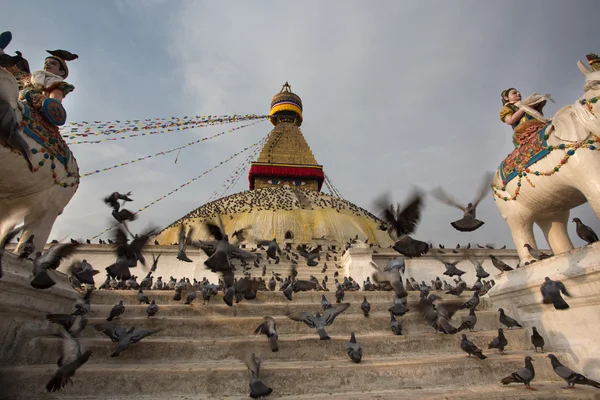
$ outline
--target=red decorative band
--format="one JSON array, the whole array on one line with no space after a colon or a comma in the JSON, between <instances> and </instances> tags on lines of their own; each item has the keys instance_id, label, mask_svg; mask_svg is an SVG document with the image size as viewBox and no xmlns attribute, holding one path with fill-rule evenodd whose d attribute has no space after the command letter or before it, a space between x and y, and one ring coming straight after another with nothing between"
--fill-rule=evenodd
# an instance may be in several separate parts
<instances>
[{"instance_id":1,"label":"red decorative band","mask_svg":"<svg viewBox=\"0 0 600 400\"><path fill-rule=\"evenodd\" d=\"M324 180L324 175L322 167L298 167L267 165L252 165L248 176L251 190L254 189L254 181L256 176L268 176L284 178L301 178L313 180L317 180L319 189L320 191Z\"/></svg>"}]
</instances>

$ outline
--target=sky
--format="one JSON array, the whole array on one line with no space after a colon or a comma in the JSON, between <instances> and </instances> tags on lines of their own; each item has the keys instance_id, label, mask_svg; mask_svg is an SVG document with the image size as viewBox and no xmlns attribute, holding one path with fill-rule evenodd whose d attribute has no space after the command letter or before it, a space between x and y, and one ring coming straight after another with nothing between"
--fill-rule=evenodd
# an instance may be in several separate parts
<instances>
[{"instance_id":1,"label":"sky","mask_svg":"<svg viewBox=\"0 0 600 400\"><path fill-rule=\"evenodd\" d=\"M268 114L271 99L287 80L304 103L304 120L301 129L318 162L344 198L372 212L375 198L388 191L395 202L402 202L415 185L427 191L439 185L464 204L474 197L484 172L493 171L512 149L511 128L499 120L500 91L516 86L525 96L533 92L550 93L557 102L544 107L547 116L582 96L584 80L575 63L589 52L600 52L597 36L597 16L600 9L599 1L539 1L328 1L279 2L130 0L53 2L32 0L4 3L0 17L0 31L11 30L14 38L7 52L21 50L33 70L41 69L46 49L65 49L78 54L80 59L70 62L68 82L77 88L63 101L70 121L115 120L233 114ZM175 163L176 152L82 178L79 189L54 226L50 239L93 237L112 224L110 210L100 199L114 191L133 192L130 210L143 207L264 137L271 130L270 122L262 122L183 149ZM70 145L82 174L174 148L243 124L239 123L179 131L103 143ZM487 223L474 233L459 233L448 224L461 217L461 212L427 197L416 238L450 245L471 242L513 246L509 229L489 194L478 208L478 217ZM132 229L141 229L150 223L164 227L223 191L225 181L244 158L246 152L141 212ZM570 212L600 232L600 223L586 204ZM229 193L248 190L247 169ZM548 248L539 229L535 228L539 247ZM570 233L575 246L582 244L570 222Z\"/></svg>"}]
</instances>

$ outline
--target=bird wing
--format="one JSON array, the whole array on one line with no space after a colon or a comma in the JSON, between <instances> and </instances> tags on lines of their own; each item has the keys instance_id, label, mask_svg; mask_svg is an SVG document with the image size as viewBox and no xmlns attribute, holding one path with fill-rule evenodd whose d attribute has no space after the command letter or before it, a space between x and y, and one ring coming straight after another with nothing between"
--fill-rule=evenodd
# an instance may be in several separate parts
<instances>
[{"instance_id":1,"label":"bird wing","mask_svg":"<svg viewBox=\"0 0 600 400\"><path fill-rule=\"evenodd\" d=\"M95 324L94 327L97 331L100 331L110 338L112 342L119 342L121 338L126 335L126 330L125 326L106 323L101 323L99 324Z\"/></svg>"},{"instance_id":2,"label":"bird wing","mask_svg":"<svg viewBox=\"0 0 600 400\"><path fill-rule=\"evenodd\" d=\"M61 364L63 365L68 364L76 360L81 354L81 349L80 345L79 340L73 337L66 331L62 325L58 325L60 326L60 332L63 339L62 343L61 356Z\"/></svg>"},{"instance_id":3,"label":"bird wing","mask_svg":"<svg viewBox=\"0 0 600 400\"><path fill-rule=\"evenodd\" d=\"M143 330L138 330L134 331L131 337L130 342L132 344L139 342L142 339L160 331L160 329L151 330L141 329Z\"/></svg>"},{"instance_id":4,"label":"bird wing","mask_svg":"<svg viewBox=\"0 0 600 400\"><path fill-rule=\"evenodd\" d=\"M557 285L560 291L565 295L569 297L571 297L571 296L568 292L565 286L562 282L558 281L557 280Z\"/></svg>"},{"instance_id":5,"label":"bird wing","mask_svg":"<svg viewBox=\"0 0 600 400\"><path fill-rule=\"evenodd\" d=\"M231 257L245 260L250 260L252 261L258 258L258 254L250 252L239 248L231 244L229 244L229 246L228 251L231 256Z\"/></svg>"},{"instance_id":6,"label":"bird wing","mask_svg":"<svg viewBox=\"0 0 600 400\"><path fill-rule=\"evenodd\" d=\"M448 195L441 187L438 187L431 191L431 195L436 199L439 201L444 203L450 206L455 207L463 211L467 208L466 207L460 204Z\"/></svg>"},{"instance_id":7,"label":"bird wing","mask_svg":"<svg viewBox=\"0 0 600 400\"><path fill-rule=\"evenodd\" d=\"M459 310L464 303L461 301L449 301L445 302L436 304L437 314L442 317L448 320L452 319L453 315Z\"/></svg>"},{"instance_id":8,"label":"bird wing","mask_svg":"<svg viewBox=\"0 0 600 400\"><path fill-rule=\"evenodd\" d=\"M327 309L323 312L323 316L327 325L331 325L337 316L346 310L350 305L350 303L340 303L342 304L331 305L333 306Z\"/></svg>"},{"instance_id":9,"label":"bird wing","mask_svg":"<svg viewBox=\"0 0 600 400\"><path fill-rule=\"evenodd\" d=\"M486 172L483 177L481 186L472 204L476 208L481 201L491 190L492 178L493 180L494 173L490 172Z\"/></svg>"},{"instance_id":10,"label":"bird wing","mask_svg":"<svg viewBox=\"0 0 600 400\"><path fill-rule=\"evenodd\" d=\"M52 55L60 58L66 61L72 61L78 58L79 56L66 50L63 50L59 49L57 50L46 50L48 53Z\"/></svg>"},{"instance_id":11,"label":"bird wing","mask_svg":"<svg viewBox=\"0 0 600 400\"><path fill-rule=\"evenodd\" d=\"M62 259L74 253L78 245L79 244L68 243L63 244L58 244L53 246L43 255L38 259L39 264L53 265L57 268Z\"/></svg>"},{"instance_id":12,"label":"bird wing","mask_svg":"<svg viewBox=\"0 0 600 400\"><path fill-rule=\"evenodd\" d=\"M218 241L223 240L224 236L224 234L220 227L212 223L206 221L205 225L208 231L210 236L212 236Z\"/></svg>"},{"instance_id":13,"label":"bird wing","mask_svg":"<svg viewBox=\"0 0 600 400\"><path fill-rule=\"evenodd\" d=\"M158 227L149 227L144 231L140 234L139 234L137 238L133 239L130 245L131 249L133 250L135 254L139 254L145 245L146 245L150 238L152 236L158 231Z\"/></svg>"},{"instance_id":14,"label":"bird wing","mask_svg":"<svg viewBox=\"0 0 600 400\"><path fill-rule=\"evenodd\" d=\"M180 227L178 237L178 251L184 251L186 246L186 235L185 228L183 224L181 224Z\"/></svg>"},{"instance_id":15,"label":"bird wing","mask_svg":"<svg viewBox=\"0 0 600 400\"><path fill-rule=\"evenodd\" d=\"M567 379L572 376L575 372L569 368L563 365L560 365L553 369L561 378L566 379Z\"/></svg>"},{"instance_id":16,"label":"bird wing","mask_svg":"<svg viewBox=\"0 0 600 400\"><path fill-rule=\"evenodd\" d=\"M316 326L316 322L314 317L311 313L305 312L298 312L296 313L288 313L287 315L289 319L296 321L303 322L311 328L315 328Z\"/></svg>"}]
</instances>

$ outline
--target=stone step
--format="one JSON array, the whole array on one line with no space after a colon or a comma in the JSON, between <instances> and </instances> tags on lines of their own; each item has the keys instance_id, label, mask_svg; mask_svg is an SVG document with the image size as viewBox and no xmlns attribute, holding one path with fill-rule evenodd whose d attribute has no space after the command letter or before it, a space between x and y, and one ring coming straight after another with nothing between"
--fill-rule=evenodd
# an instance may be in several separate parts
<instances>
[{"instance_id":1,"label":"stone step","mask_svg":"<svg viewBox=\"0 0 600 400\"><path fill-rule=\"evenodd\" d=\"M248 336L223 338L194 338L151 336L131 346L117 358L108 358L116 346L106 337L81 339L82 346L93 351L95 356L110 364L131 363L169 362L173 360L187 362L232 359L250 348L261 358L284 361L300 360L308 362L330 360L350 360L344 350L350 335L332 335L331 340L321 341L316 334L292 335L279 336L279 352L272 353L265 335ZM362 345L365 360L393 356L402 357L432 354L456 354L461 352L460 346L461 336L439 334L403 336L396 336L390 333L381 333L356 335L358 342ZM61 340L57 338L44 337L32 340L25 359L19 362L29 364L56 362L59 353ZM480 331L466 334L468 338L479 346L490 359L504 357L495 350L488 350L487 345L497 334L493 331ZM509 354L516 350L528 350L533 348L524 332L515 330L506 334L509 344L505 351Z\"/></svg>"},{"instance_id":2,"label":"stone step","mask_svg":"<svg viewBox=\"0 0 600 400\"><path fill-rule=\"evenodd\" d=\"M243 336L251 335L259 324L263 321L263 317L225 317L221 316L209 317L171 317L160 312L153 318L141 317L127 317L127 309L122 317L114 319L113 323L136 327L140 329L151 329L160 328L164 329L156 334L162 336L172 336L193 338ZM329 334L349 334L354 331L357 335L376 332L390 332L389 323L390 318L388 314L375 314L367 318L359 314L349 315L340 314L331 325L325 328ZM310 328L302 322L294 321L282 316L273 316L277 324L277 331L280 336L288 334L317 334L315 329ZM435 334L433 328L421 320L417 313L411 312L400 318L405 334L409 335L427 333ZM479 313L476 329L493 330L500 328L496 313L489 311ZM107 322L105 318L88 318L88 325L92 325ZM93 329L82 332L84 337L103 335ZM454 326L459 326L462 320L461 316L455 316ZM514 329L517 331L526 332L521 329Z\"/></svg>"},{"instance_id":3,"label":"stone step","mask_svg":"<svg viewBox=\"0 0 600 400\"><path fill-rule=\"evenodd\" d=\"M282 362L265 359L261 367L261 377L279 396L335 393L341 390L346 392L413 389L418 387L497 384L498 380L523 367L524 357L532 352L515 352L504 356L481 360L459 354L455 355L367 359L359 364L343 361ZM163 394L180 393L193 395L197 398L214 398L218 396L242 396L248 394L248 380L246 366L240 361L218 361L168 364L164 363L106 364L102 356L92 359L78 371L74 378L74 386L68 385L61 394L93 395L112 396L134 394L159 396ZM33 394L43 392L45 384L56 370L56 363L31 366L0 367L0 385L6 398L17 399L21 393ZM549 361L540 357L534 361L537 379L542 381L556 378Z\"/></svg>"},{"instance_id":4,"label":"stone step","mask_svg":"<svg viewBox=\"0 0 600 400\"><path fill-rule=\"evenodd\" d=\"M137 295L137 290L96 290L92 295L92 305L105 304L113 305L123 300L125 304L139 304L136 297ZM363 297L366 296L369 302L391 302L394 293L390 291L374 291L370 292L356 291L345 291L344 302L357 303L363 302ZM309 292L299 292L293 294L293 302L312 303L320 305L323 293L330 302L335 302L335 292L323 292L311 291ZM290 302L281 291L269 292L271 291L259 291L256 298L252 300L242 300L242 303L251 303L255 304L266 303L282 303L289 304ZM182 304L187 296L187 292L183 290L182 297L182 301L178 302L173 300L175 292L171 290L148 290L143 292L152 300L153 298L159 304ZM472 292L465 292L459 297L451 295L447 295L442 291L436 291L431 292L441 297L445 300L457 300L462 299L464 302L472 297ZM420 294L417 292L409 292L408 300L409 304L418 304ZM220 292L211 299L211 304L224 304L222 298L222 293ZM487 303L487 298L483 296L479 309L484 308ZM197 302L199 298L201 304L202 302L200 293L197 293Z\"/></svg>"},{"instance_id":5,"label":"stone step","mask_svg":"<svg viewBox=\"0 0 600 400\"><path fill-rule=\"evenodd\" d=\"M159 315L173 317L232 316L244 317L249 316L286 315L287 312L322 311L319 304L294 301L286 303L264 303L252 301L243 301L230 307L223 302L211 301L209 305L204 305L202 300L197 298L191 305L185 305L185 299L179 302L164 304L157 302L159 306ZM125 317L146 317L147 304L131 304L125 303ZM108 317L114 305L110 304L92 305L89 317ZM392 304L391 301L370 302L371 309L369 315L385 314L389 316L388 310ZM355 301L342 315L363 314L359 303ZM418 313L417 303L408 304L409 313ZM490 312L499 317L496 311L482 309L476 313L479 317L479 312ZM467 309L458 311L457 315L468 315Z\"/></svg>"},{"instance_id":6,"label":"stone step","mask_svg":"<svg viewBox=\"0 0 600 400\"><path fill-rule=\"evenodd\" d=\"M403 388L401 399L406 400L479 400L483 398L490 400L598 400L597 389L577 386L576 390L562 390L563 383L556 381L542 381L537 379L531 384L537 391L524 390L522 385L504 386L500 383L484 385L476 385L445 387L411 388ZM302 395L279 395L274 391L267 399L294 400L399 400L398 390L377 390L368 392L362 391L346 392L341 389L331 393ZM127 395L127 400L195 400L200 398L194 395L176 394L164 394L158 395ZM121 395L111 396L85 396L61 392L60 397L55 397L66 400L122 400ZM221 400L247 400L249 395L233 396L214 396L210 399ZM48 400L49 396L29 396L26 400Z\"/></svg>"}]
</instances>

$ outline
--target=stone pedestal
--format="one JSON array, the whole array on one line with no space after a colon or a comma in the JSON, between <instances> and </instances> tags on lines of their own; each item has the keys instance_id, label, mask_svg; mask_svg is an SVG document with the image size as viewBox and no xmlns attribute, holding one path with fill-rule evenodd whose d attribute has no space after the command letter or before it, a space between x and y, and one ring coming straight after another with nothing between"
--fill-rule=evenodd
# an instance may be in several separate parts
<instances>
[{"instance_id":1,"label":"stone pedestal","mask_svg":"<svg viewBox=\"0 0 600 400\"><path fill-rule=\"evenodd\" d=\"M44 319L48 313L70 313L74 311L74 303L81 298L80 294L73 289L67 280L67 276L59 272L48 271L58 284L49 289L44 290L34 289L31 285L33 262L21 259L6 251L2 259L3 276L0 281L0 364L13 364L26 357L28 353L35 350L28 347L32 338L45 335L55 331L49 322Z\"/></svg>"},{"instance_id":2,"label":"stone pedestal","mask_svg":"<svg viewBox=\"0 0 600 400\"><path fill-rule=\"evenodd\" d=\"M569 367L593 379L600 379L600 344L599 340L600 322L600 242L540 261L502 275L496 278L496 285L488 294L496 309L501 307L511 316L519 321L530 334L532 325L536 327L545 340L546 346L544 350L548 352L560 352L570 357ZM565 310L557 310L551 305L543 304L540 287L546 276L554 280L562 280L572 297L564 297L571 308Z\"/></svg>"}]
</instances>

